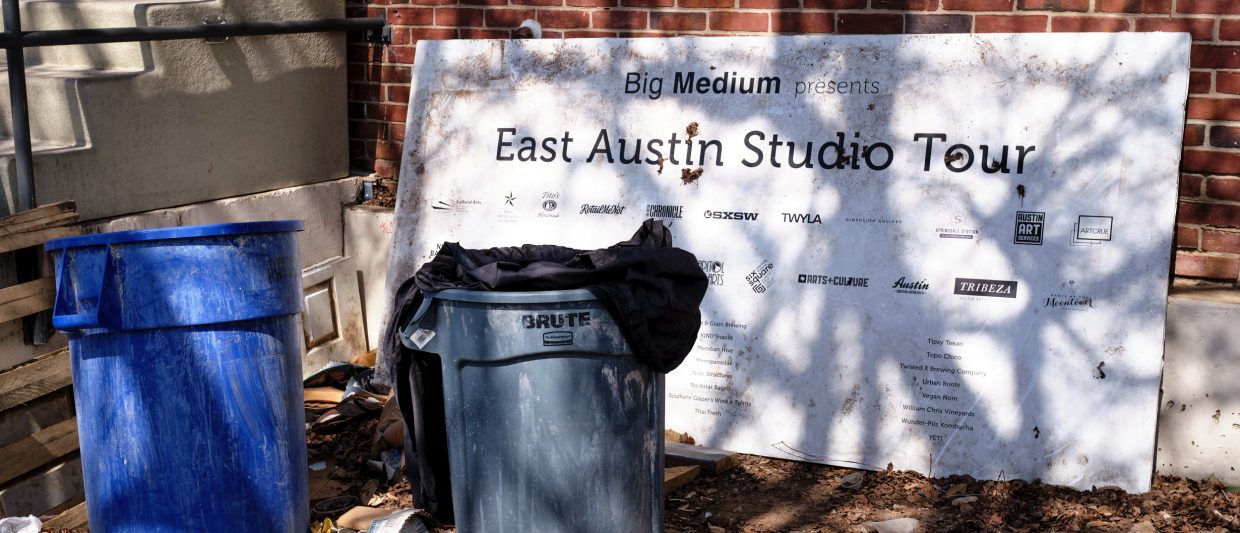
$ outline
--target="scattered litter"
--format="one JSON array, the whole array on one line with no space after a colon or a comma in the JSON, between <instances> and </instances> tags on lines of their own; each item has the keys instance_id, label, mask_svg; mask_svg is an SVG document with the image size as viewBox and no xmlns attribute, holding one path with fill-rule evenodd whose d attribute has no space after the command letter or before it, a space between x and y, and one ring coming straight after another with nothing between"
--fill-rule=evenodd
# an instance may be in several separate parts
<instances>
[{"instance_id":1,"label":"scattered litter","mask_svg":"<svg viewBox=\"0 0 1240 533\"><path fill-rule=\"evenodd\" d=\"M840 480L839 484L842 488L849 489L854 489L862 485L866 473L858 471L859 472L854 472L845 476Z\"/></svg>"},{"instance_id":2,"label":"scattered litter","mask_svg":"<svg viewBox=\"0 0 1240 533\"><path fill-rule=\"evenodd\" d=\"M38 533L42 527L42 522L36 516L28 516L24 517L16 517L0 518L0 533Z\"/></svg>"},{"instance_id":3,"label":"scattered litter","mask_svg":"<svg viewBox=\"0 0 1240 533\"><path fill-rule=\"evenodd\" d=\"M965 496L952 500L951 505L954 506L960 506L964 505L973 504L978 501L978 496Z\"/></svg>"},{"instance_id":4,"label":"scattered litter","mask_svg":"<svg viewBox=\"0 0 1240 533\"><path fill-rule=\"evenodd\" d=\"M366 533L429 533L427 528L413 510L406 509L400 511L385 518L373 521Z\"/></svg>"},{"instance_id":5,"label":"scattered litter","mask_svg":"<svg viewBox=\"0 0 1240 533\"><path fill-rule=\"evenodd\" d=\"M877 522L866 522L862 524L870 533L913 533L917 531L919 526L919 521L913 518L906 518L908 517Z\"/></svg>"}]
</instances>

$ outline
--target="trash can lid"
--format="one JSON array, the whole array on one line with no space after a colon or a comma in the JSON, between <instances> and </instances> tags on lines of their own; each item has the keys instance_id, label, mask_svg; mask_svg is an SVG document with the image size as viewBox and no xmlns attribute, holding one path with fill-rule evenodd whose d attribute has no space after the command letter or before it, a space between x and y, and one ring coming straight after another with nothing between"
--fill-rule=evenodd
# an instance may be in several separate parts
<instances>
[{"instance_id":1,"label":"trash can lid","mask_svg":"<svg viewBox=\"0 0 1240 533\"><path fill-rule=\"evenodd\" d=\"M79 247L98 246L120 243L232 235L303 231L304 223L300 220L269 221L247 222L173 227L111 232L59 238L47 241L44 248L48 251Z\"/></svg>"},{"instance_id":2,"label":"trash can lid","mask_svg":"<svg viewBox=\"0 0 1240 533\"><path fill-rule=\"evenodd\" d=\"M480 303L507 304L533 304L586 301L597 300L596 296L586 289L511 292L495 291L477 291L457 289L451 289L432 293L431 297L436 299Z\"/></svg>"}]
</instances>

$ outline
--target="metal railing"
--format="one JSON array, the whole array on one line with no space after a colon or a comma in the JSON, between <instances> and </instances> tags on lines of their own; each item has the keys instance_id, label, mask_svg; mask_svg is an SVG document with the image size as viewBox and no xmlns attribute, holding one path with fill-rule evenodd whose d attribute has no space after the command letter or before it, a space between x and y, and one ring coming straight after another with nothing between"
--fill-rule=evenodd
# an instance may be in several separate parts
<instances>
[{"instance_id":1,"label":"metal railing","mask_svg":"<svg viewBox=\"0 0 1240 533\"><path fill-rule=\"evenodd\" d=\"M24 49L31 47L193 39L215 39L235 37L331 32L366 31L368 41L378 44L390 44L390 29L382 17L267 22L222 23L197 25L30 31L21 31L19 0L3 0L3 19L5 31L0 32L0 45L6 49L17 181L16 202L17 211L32 209L35 205L34 179L25 70Z\"/></svg>"}]
</instances>

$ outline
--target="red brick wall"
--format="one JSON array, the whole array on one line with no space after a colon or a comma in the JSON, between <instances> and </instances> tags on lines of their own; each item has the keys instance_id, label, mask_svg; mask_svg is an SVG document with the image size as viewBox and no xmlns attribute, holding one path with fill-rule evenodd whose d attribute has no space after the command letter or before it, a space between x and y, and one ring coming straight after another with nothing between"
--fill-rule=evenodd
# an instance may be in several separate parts
<instances>
[{"instance_id":1,"label":"red brick wall","mask_svg":"<svg viewBox=\"0 0 1240 533\"><path fill-rule=\"evenodd\" d=\"M393 45L380 49L352 41L349 48L350 154L354 165L388 178L398 174L415 46L422 39L506 38L523 19L537 19L544 27L544 38L606 37L641 37L739 34L1144 31L1185 31L1193 34L1192 67L1181 179L1175 271L1178 276L1237 281L1240 276L1240 0L412 0L347 0L350 16L385 16L393 26Z\"/></svg>"}]
</instances>

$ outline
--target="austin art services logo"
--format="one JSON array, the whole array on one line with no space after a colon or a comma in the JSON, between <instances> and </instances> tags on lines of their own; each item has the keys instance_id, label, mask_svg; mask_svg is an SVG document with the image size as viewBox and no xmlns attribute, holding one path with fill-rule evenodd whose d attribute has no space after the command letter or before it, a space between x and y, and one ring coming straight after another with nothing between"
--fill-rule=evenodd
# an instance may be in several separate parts
<instances>
[{"instance_id":1,"label":"austin art services logo","mask_svg":"<svg viewBox=\"0 0 1240 533\"><path fill-rule=\"evenodd\" d=\"M543 192L541 198L540 210L537 215L540 218L559 218L559 214L558 210L560 194L556 192Z\"/></svg>"},{"instance_id":2,"label":"austin art services logo","mask_svg":"<svg viewBox=\"0 0 1240 533\"><path fill-rule=\"evenodd\" d=\"M1071 244L1077 246L1087 246L1096 245L1111 241L1113 225L1113 217L1109 216L1089 215L1078 215L1078 221L1074 224Z\"/></svg>"},{"instance_id":3,"label":"austin art services logo","mask_svg":"<svg viewBox=\"0 0 1240 533\"><path fill-rule=\"evenodd\" d=\"M672 219L682 219L683 205L678 205L648 204L646 207L645 218Z\"/></svg>"},{"instance_id":4,"label":"austin art services logo","mask_svg":"<svg viewBox=\"0 0 1240 533\"><path fill-rule=\"evenodd\" d=\"M1094 301L1092 297L1079 294L1079 288L1073 279L1063 283L1057 292L1051 294L1043 300L1043 308L1070 311L1082 311L1094 308Z\"/></svg>"},{"instance_id":5,"label":"austin art services logo","mask_svg":"<svg viewBox=\"0 0 1240 533\"><path fill-rule=\"evenodd\" d=\"M926 279L911 278L906 276L902 276L894 281L891 287L897 293L903 294L926 295L929 289L929 285Z\"/></svg>"},{"instance_id":6,"label":"austin art services logo","mask_svg":"<svg viewBox=\"0 0 1240 533\"><path fill-rule=\"evenodd\" d=\"M1045 212L1035 212L1017 211L1016 218L1014 238L1013 242L1016 244L1033 245L1042 245L1045 216Z\"/></svg>"},{"instance_id":7,"label":"austin art services logo","mask_svg":"<svg viewBox=\"0 0 1240 533\"><path fill-rule=\"evenodd\" d=\"M954 293L958 295L969 296L1003 298L1016 298L1018 282L1010 280L998 280L967 278L955 278L955 284Z\"/></svg>"},{"instance_id":8,"label":"austin art services logo","mask_svg":"<svg viewBox=\"0 0 1240 533\"><path fill-rule=\"evenodd\" d=\"M580 208L580 214L621 215L624 211L626 206L618 204L583 204Z\"/></svg>"},{"instance_id":9,"label":"austin art services logo","mask_svg":"<svg viewBox=\"0 0 1240 533\"><path fill-rule=\"evenodd\" d=\"M698 265L706 276L710 285L722 286L724 283L724 262L715 260L699 260Z\"/></svg>"},{"instance_id":10,"label":"austin art services logo","mask_svg":"<svg viewBox=\"0 0 1240 533\"><path fill-rule=\"evenodd\" d=\"M797 283L808 284L815 284L836 286L843 287L868 287L870 278L866 277L840 276L809 274L798 274Z\"/></svg>"},{"instance_id":11,"label":"austin art services logo","mask_svg":"<svg viewBox=\"0 0 1240 533\"><path fill-rule=\"evenodd\" d=\"M769 261L763 260L761 264L745 277L746 281L755 293L761 294L766 292L770 284L771 279L773 276L773 264Z\"/></svg>"}]
</instances>

